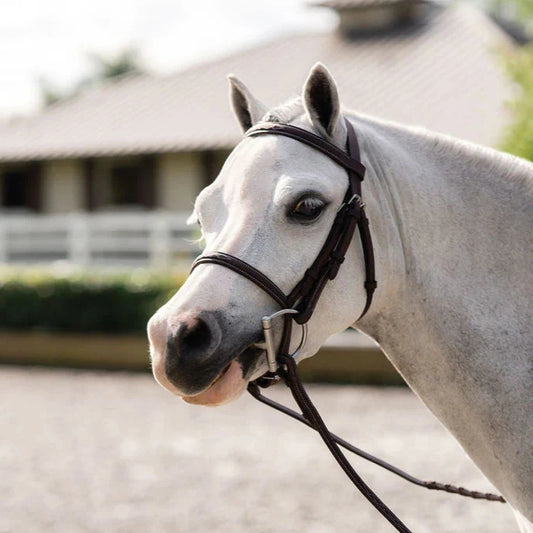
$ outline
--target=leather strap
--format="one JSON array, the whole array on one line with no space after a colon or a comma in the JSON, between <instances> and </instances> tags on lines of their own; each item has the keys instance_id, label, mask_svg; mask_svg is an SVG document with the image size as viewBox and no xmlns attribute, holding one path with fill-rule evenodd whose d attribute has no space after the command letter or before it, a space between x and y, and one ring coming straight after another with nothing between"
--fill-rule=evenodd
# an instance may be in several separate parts
<instances>
[{"instance_id":1,"label":"leather strap","mask_svg":"<svg viewBox=\"0 0 533 533\"><path fill-rule=\"evenodd\" d=\"M339 465L351 481L362 494L388 521L395 529L401 533L411 533L411 531L365 482L353 468L328 429L316 408L311 401L298 375L295 359L288 355L283 354L279 356L280 364L284 365L286 374L284 377L289 386L294 399L301 410L304 417L309 422L311 427L317 431Z\"/></svg>"},{"instance_id":2,"label":"leather strap","mask_svg":"<svg viewBox=\"0 0 533 533\"><path fill-rule=\"evenodd\" d=\"M236 257L226 253L220 252L216 252L208 256L199 256L193 263L190 270L191 273L198 265L209 263L221 265L234 271L251 281L272 297L283 309L287 306L287 298L281 289L264 274L252 266Z\"/></svg>"},{"instance_id":3,"label":"leather strap","mask_svg":"<svg viewBox=\"0 0 533 533\"><path fill-rule=\"evenodd\" d=\"M506 504L506 500L500 495L491 493L485 493L464 488L464 487L441 483L436 481L428 481L422 480L379 458L357 447L335 434L330 432L330 437L340 446L352 453L400 477L406 481L420 487L432 490L441 491L475 499L481 499L489 501L495 501ZM294 419L312 429L316 428L301 414L263 395L258 385L254 382L248 383L248 392L256 399L262 403Z\"/></svg>"},{"instance_id":4,"label":"leather strap","mask_svg":"<svg viewBox=\"0 0 533 533\"><path fill-rule=\"evenodd\" d=\"M323 153L329 157L341 166L355 173L361 181L364 180L365 168L360 161L358 148L354 156L351 156L333 144L319 136L302 128L290 124L264 123L253 127L246 132L245 137L251 137L263 134L273 134L285 136L306 144ZM349 124L347 119L345 123Z\"/></svg>"},{"instance_id":5,"label":"leather strap","mask_svg":"<svg viewBox=\"0 0 533 533\"><path fill-rule=\"evenodd\" d=\"M270 399L264 397L254 383L248 384L248 390L250 394L260 401L298 420L318 432L335 459L351 481L361 493L399 533L411 533L411 531L365 482L354 469L341 450L340 446L392 472L410 482L431 490L440 490L468 497L490 501L507 502L502 496L490 493L483 493L436 482L428 482L420 480L385 462L357 448L329 431L321 416L309 397L297 372L297 366L293 357L283 352L277 357L282 366L279 372L287 384L294 398L302 413L301 415L282 405Z\"/></svg>"},{"instance_id":6,"label":"leather strap","mask_svg":"<svg viewBox=\"0 0 533 533\"><path fill-rule=\"evenodd\" d=\"M365 280L364 285L367 297L365 306L359 318L362 318L367 312L371 306L374 293L377 287L377 282L375 278L375 264L372 241L369 226L369 221L363 208L358 224L359 232L362 245L365 268Z\"/></svg>"}]
</instances>

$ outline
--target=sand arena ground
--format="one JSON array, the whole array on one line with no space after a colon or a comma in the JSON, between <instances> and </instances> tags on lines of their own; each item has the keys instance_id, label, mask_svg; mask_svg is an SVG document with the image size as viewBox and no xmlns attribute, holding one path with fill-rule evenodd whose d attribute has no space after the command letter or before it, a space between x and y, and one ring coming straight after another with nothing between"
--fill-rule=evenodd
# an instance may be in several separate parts
<instances>
[{"instance_id":1,"label":"sand arena ground","mask_svg":"<svg viewBox=\"0 0 533 533\"><path fill-rule=\"evenodd\" d=\"M231 405L213 409L188 406L156 385L151 375L0 367L0 533L257 533L294 533L391 532L391 528L354 490L321 443L310 430L256 402L247 395ZM308 389L332 430L418 476L490 491L491 487L454 441L407 388L312 385ZM362 475L414 532L485 533L516 531L511 511L503 504L481 502L419 489L359 459L353 460ZM289 398L281 386L270 393L277 398Z\"/></svg>"}]
</instances>

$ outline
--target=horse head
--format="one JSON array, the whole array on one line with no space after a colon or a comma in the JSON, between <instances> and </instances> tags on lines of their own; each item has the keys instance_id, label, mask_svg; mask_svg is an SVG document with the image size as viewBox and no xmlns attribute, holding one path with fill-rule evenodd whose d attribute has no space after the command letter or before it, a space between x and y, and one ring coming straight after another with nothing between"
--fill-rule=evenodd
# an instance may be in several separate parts
<instances>
[{"instance_id":1,"label":"horse head","mask_svg":"<svg viewBox=\"0 0 533 533\"><path fill-rule=\"evenodd\" d=\"M264 273L287 295L298 283L321 249L346 192L347 178L345 169L323 154L287 137L265 135L243 139L229 156L216 180L199 194L191 219L200 225L205 246L203 255L224 252L237 257ZM233 400L244 391L248 382L267 372L260 317L279 311L279 305L255 284L234 272L215 264L206 264L195 269L174 297L157 311L147 326L155 379L164 387L192 404L217 405ZM289 123L309 131L344 149L347 133L335 82L325 67L318 64L311 71L304 85L302 97L270 110L252 95L242 82L230 76L230 98L235 115L243 131L263 122ZM364 274L359 242L350 246L345 264L334 281L328 283L310 321L307 343L298 355L298 360L312 356L329 336L353 324L365 305ZM291 345L299 343L298 328L294 328ZM276 328L274 341L279 342L282 328Z\"/></svg>"}]
</instances>

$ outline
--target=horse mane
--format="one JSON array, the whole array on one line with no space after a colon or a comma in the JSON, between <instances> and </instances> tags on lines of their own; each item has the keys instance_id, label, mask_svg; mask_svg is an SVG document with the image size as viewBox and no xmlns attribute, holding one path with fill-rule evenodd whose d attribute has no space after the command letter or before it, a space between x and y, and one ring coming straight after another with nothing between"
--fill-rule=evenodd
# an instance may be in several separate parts
<instances>
[{"instance_id":1,"label":"horse mane","mask_svg":"<svg viewBox=\"0 0 533 533\"><path fill-rule=\"evenodd\" d=\"M424 130L421 132L432 145L434 152L441 157L448 157L459 158L469 162L469 168L487 176L492 175L511 182L529 194L533 194L533 164L521 158L492 148L449 136Z\"/></svg>"},{"instance_id":2,"label":"horse mane","mask_svg":"<svg viewBox=\"0 0 533 533\"><path fill-rule=\"evenodd\" d=\"M503 179L509 181L533 195L533 164L519 157L484 146L479 145L456 139L452 139L448 143L446 138L439 137L435 144L437 150L439 145L443 145L443 153L448 153L458 155L466 155L474 163L474 167L478 167L480 171L500 176Z\"/></svg>"},{"instance_id":3,"label":"horse mane","mask_svg":"<svg viewBox=\"0 0 533 533\"><path fill-rule=\"evenodd\" d=\"M477 169L480 175L495 176L503 180L510 181L529 195L533 195L533 164L525 159L488 147L441 133L435 132L419 126L411 126L359 113L344 110L346 116L375 130L376 129L395 133L399 136L405 135L417 139L423 144L431 147L431 151L439 158L458 161L463 161L468 165L470 170Z\"/></svg>"}]
</instances>

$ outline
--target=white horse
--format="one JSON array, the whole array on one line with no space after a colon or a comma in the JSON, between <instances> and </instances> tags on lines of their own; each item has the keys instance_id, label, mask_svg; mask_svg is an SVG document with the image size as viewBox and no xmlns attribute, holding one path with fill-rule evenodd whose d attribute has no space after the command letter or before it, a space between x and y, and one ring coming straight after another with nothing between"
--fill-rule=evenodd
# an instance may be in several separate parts
<instances>
[{"instance_id":1,"label":"white horse","mask_svg":"<svg viewBox=\"0 0 533 533\"><path fill-rule=\"evenodd\" d=\"M328 284L310 322L308 343L299 358L311 357L330 335L352 325L376 340L410 386L462 445L466 452L513 507L523 533L533 533L533 166L523 160L441 135L341 110L336 85L326 68L316 64L305 83L302 97L269 111L241 82L230 76L232 106L243 131L263 120L289 123L308 129L345 149L346 135L343 115L351 121L357 133L367 174L362 188L375 246L378 286L372 306L363 319L357 321L365 302L363 261L359 236L355 237L338 277ZM320 250L347 187L346 171L326 156L294 140L278 136L266 135L242 140L229 157L216 181L199 194L193 215L202 228L206 254L221 250L254 265L288 294ZM163 387L194 404L215 405L233 400L244 391L247 383L267 371L264 352L254 344L261 340L261 317L279 309L256 285L226 268L211 264L196 269L176 295L150 319L149 332L154 376ZM299 328L295 328L293 343L298 344Z\"/></svg>"}]
</instances>

